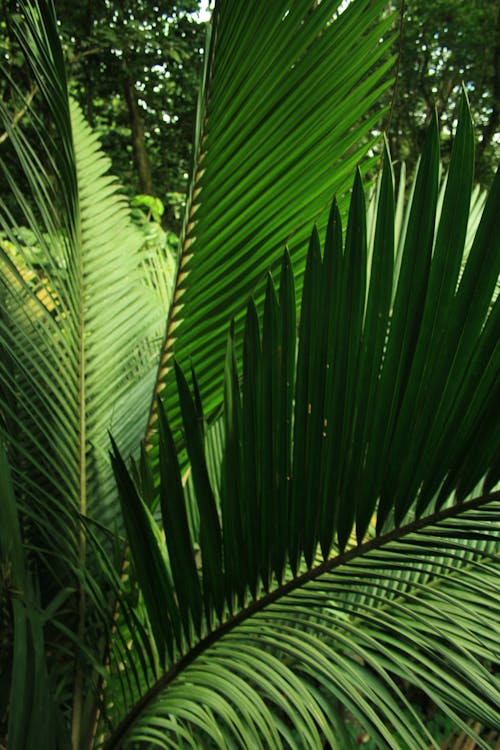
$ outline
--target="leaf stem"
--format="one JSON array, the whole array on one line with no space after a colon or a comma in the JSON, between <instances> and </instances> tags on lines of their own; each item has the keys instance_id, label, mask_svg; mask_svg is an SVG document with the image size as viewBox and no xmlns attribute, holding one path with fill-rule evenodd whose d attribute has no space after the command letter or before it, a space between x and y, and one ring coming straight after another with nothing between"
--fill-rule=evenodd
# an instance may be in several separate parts
<instances>
[{"instance_id":1,"label":"leaf stem","mask_svg":"<svg viewBox=\"0 0 500 750\"><path fill-rule=\"evenodd\" d=\"M496 501L500 501L500 490L471 499L466 502L454 505L425 517L417 519L409 523L356 546L343 553L336 555L276 588L258 600L252 602L202 639L161 677L136 703L118 726L104 746L104 750L112 750L120 747L122 741L131 727L145 709L170 683L211 646L249 618L277 601L308 583L335 569L401 538L466 512Z\"/></svg>"},{"instance_id":2,"label":"leaf stem","mask_svg":"<svg viewBox=\"0 0 500 750\"><path fill-rule=\"evenodd\" d=\"M79 384L79 478L79 510L78 557L80 570L85 570L87 550L86 531L80 518L85 518L87 511L86 420L86 387L85 328L84 311L81 307L79 326L79 355L80 361ZM83 705L83 664L77 653L76 657L72 722L71 732L73 749L79 750L81 741ZM78 615L77 636L79 642L83 642L85 635L86 605L86 594L84 581L80 579L78 587ZM84 293L84 276L81 257L80 259L80 298L83 305Z\"/></svg>"}]
</instances>

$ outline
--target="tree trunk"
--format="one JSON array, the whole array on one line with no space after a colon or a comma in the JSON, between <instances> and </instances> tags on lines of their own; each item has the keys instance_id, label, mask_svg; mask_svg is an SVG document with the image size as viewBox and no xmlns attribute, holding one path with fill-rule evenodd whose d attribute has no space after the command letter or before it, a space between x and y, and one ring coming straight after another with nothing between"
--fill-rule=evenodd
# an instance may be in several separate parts
<instances>
[{"instance_id":1,"label":"tree trunk","mask_svg":"<svg viewBox=\"0 0 500 750\"><path fill-rule=\"evenodd\" d=\"M490 144L495 134L497 133L500 122L500 11L497 10L496 34L492 65L493 69L492 94L492 108L488 123L483 130L482 139L479 144L477 153L478 157L478 167L485 157L485 152Z\"/></svg>"},{"instance_id":2,"label":"tree trunk","mask_svg":"<svg viewBox=\"0 0 500 750\"><path fill-rule=\"evenodd\" d=\"M144 126L137 102L135 87L132 79L124 62L124 92L130 119L132 135L132 143L135 163L138 171L141 193L151 195L155 195L152 177L151 166L145 144Z\"/></svg>"}]
</instances>

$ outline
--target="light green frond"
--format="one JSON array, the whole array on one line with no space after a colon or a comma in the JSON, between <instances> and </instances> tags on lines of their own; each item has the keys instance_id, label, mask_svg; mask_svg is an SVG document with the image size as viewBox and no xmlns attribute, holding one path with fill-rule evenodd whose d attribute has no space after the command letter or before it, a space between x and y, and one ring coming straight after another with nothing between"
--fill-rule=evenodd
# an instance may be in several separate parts
<instances>
[{"instance_id":1,"label":"light green frond","mask_svg":"<svg viewBox=\"0 0 500 750\"><path fill-rule=\"evenodd\" d=\"M29 190L20 187L5 167L6 176L18 205L15 218L0 201L0 224L3 234L0 244L0 430L9 455L17 498L24 522L24 543L30 548L43 608L62 591L71 593L72 606L57 606L47 624L47 648L58 654L51 665L53 678L68 713L73 712L73 741L90 729L81 728L99 702L99 661L110 646L115 606L113 597L123 595L116 579L121 562L116 558L99 573L92 541L85 523L107 548L122 524L117 516L117 493L108 455L110 430L127 455L138 452L146 427L148 406L154 382L160 336L166 314L150 276L151 264L142 255L143 236L130 219L128 206L115 179L109 175L109 163L75 103L69 99L52 4L41 2L23 6L24 21L18 30L47 106L47 120L43 121L33 114L30 140L20 126L12 126L4 104L0 112ZM28 230L34 239L34 251L22 242ZM89 681L93 669L96 686L93 693Z\"/></svg>"},{"instance_id":2,"label":"light green frond","mask_svg":"<svg viewBox=\"0 0 500 750\"><path fill-rule=\"evenodd\" d=\"M143 238L131 223L125 199L118 193L116 182L107 175L107 163L100 154L98 141L90 132L76 106L72 105L73 128L78 179L82 245L81 249L83 309L81 334L84 340L85 395L87 434L88 445L92 447L92 467L89 473L89 498L96 508L103 508L99 495L113 490L109 481L108 430L112 432L128 456L136 451L145 431L145 405L151 392L157 355L157 342L165 310L152 304L157 301L152 285L148 284L141 252ZM98 509L97 518L103 520Z\"/></svg>"},{"instance_id":3,"label":"light green frond","mask_svg":"<svg viewBox=\"0 0 500 750\"><path fill-rule=\"evenodd\" d=\"M158 299L146 275L141 254L142 236L129 220L128 209L115 181L107 175L108 163L75 104L71 103L71 111L78 207L73 222L78 231L74 239L66 234L64 225L55 229L42 212L41 223L34 220L30 227L40 241L38 254L31 258L4 217L4 229L11 240L3 243L1 253L3 290L2 369L6 385L2 411L11 426L11 441L42 477L46 494L58 497L63 506L68 500L82 511L104 521L115 515L111 499L115 492L107 456L109 430L113 430L118 442L128 455L136 450L145 430L145 412L153 383L157 348L164 310L153 304ZM14 141L28 160L29 151L20 134ZM42 179L32 160L29 169L34 181ZM29 199L19 197L22 210L29 217Z\"/></svg>"}]
</instances>

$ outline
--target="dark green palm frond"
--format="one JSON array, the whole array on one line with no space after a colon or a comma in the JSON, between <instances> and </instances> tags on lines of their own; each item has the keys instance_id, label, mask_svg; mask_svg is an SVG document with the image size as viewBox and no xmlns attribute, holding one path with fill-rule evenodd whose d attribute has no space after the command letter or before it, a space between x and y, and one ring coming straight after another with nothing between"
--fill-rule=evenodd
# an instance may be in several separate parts
<instances>
[{"instance_id":1,"label":"dark green palm frond","mask_svg":"<svg viewBox=\"0 0 500 750\"><path fill-rule=\"evenodd\" d=\"M304 244L314 220L325 226L332 195L346 193L353 167L365 157L374 141L370 131L382 114L375 104L393 80L389 74L393 61L387 53L392 37L392 19L387 16L387 3L356 0L340 13L337 0L313 4L307 0L291 3L258 1L250 4L225 0L216 3L208 46L205 76L200 102L192 188L189 200L173 306L169 319L150 418L150 439L156 427L156 395L167 385L166 399L175 408L175 380L172 369L172 354L186 368L192 359L209 418L220 403L222 380L219 364L228 318L236 317L238 331L242 328L245 302L272 266L277 267L284 242L289 242L299 289L305 262ZM181 416L172 423L176 438ZM259 294L256 305L262 305L263 295Z\"/></svg>"},{"instance_id":2,"label":"dark green palm frond","mask_svg":"<svg viewBox=\"0 0 500 750\"><path fill-rule=\"evenodd\" d=\"M380 747L411 748L439 747L405 692L413 690L484 747L488 747L466 723L472 717L497 730L500 726L500 687L494 671L498 655L498 595L499 505L497 468L498 424L495 414L498 362L498 306L496 288L500 266L500 240L494 228L500 202L500 174L492 187L466 259L474 142L465 94L449 174L438 215L438 137L436 123L431 124L403 231L395 238L396 213L390 159L386 156L372 229L368 228L361 179L356 175L345 237L335 202L331 214L322 255L317 229L311 235L303 288L298 339L296 343L294 276L289 255L284 254L278 292L269 276L261 324L253 301L247 306L241 383L231 328L225 364L224 418L225 438L219 488L212 485L196 382L193 396L180 368L176 367L179 398L199 517L199 533L195 536L186 510L171 426L160 409L161 508L168 558L155 540L154 525L116 450L113 461L121 493L126 528L158 651L166 654L165 673L128 713L106 746L187 747L348 747L348 727L364 728ZM201 551L201 571L194 545Z\"/></svg>"}]
</instances>

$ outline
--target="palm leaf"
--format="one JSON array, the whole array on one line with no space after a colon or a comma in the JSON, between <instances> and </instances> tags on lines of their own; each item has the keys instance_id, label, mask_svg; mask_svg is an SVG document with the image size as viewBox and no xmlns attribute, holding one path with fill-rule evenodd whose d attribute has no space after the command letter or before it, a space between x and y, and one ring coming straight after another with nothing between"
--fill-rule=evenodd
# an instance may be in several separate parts
<instances>
[{"instance_id":1,"label":"palm leaf","mask_svg":"<svg viewBox=\"0 0 500 750\"><path fill-rule=\"evenodd\" d=\"M220 403L222 372L219 364L229 318L236 317L237 330L241 331L246 297L254 291L271 267L278 265L283 244L288 241L299 288L305 261L304 242L314 220L324 227L332 195L346 192L353 166L362 160L372 144L371 129L382 114L374 105L393 80L388 76L393 60L386 54L392 39L392 19L386 15L386 3L357 0L340 13L337 1L312 4L307 0L292 3L256 1L250 4L225 1L216 3L208 43L206 71L200 99L192 183L181 246L177 278L151 410L148 435L149 442L156 430L156 396L166 388L164 396L175 409L175 379L170 375L173 355L185 368L191 360L197 374L207 416L211 416ZM180 416L171 423L177 438ZM259 294L256 305L262 306L263 294Z\"/></svg>"},{"instance_id":2,"label":"palm leaf","mask_svg":"<svg viewBox=\"0 0 500 750\"><path fill-rule=\"evenodd\" d=\"M2 267L2 325L1 342L4 392L1 412L12 427L12 448L21 452L37 477L43 474L45 492L104 522L114 510L109 497L115 495L107 458L108 430L112 428L117 440L128 454L135 450L144 431L144 403L149 397L154 369L151 341L163 312L152 304L158 300L142 268L142 236L131 224L124 199L119 195L117 182L107 175L109 165L75 104L68 99L65 80L60 71L55 40L49 45L43 32L51 32L53 22L43 16L51 11L42 3L38 11L25 9L31 36L25 31L26 44L32 43L30 59L39 77L54 94L49 101L58 112L51 112L58 127L51 140L31 146L17 127L8 133L29 178L34 198L43 194L47 200L37 201L38 217L11 178L11 189L16 193L24 222L35 235L39 251L33 258L19 240L18 225L4 212L1 223L8 242L3 243L0 256ZM51 176L35 154L46 152L59 184L53 190ZM48 297L43 297L33 283L34 276L42 276ZM62 199L68 210L58 211ZM46 135L40 122L39 138Z\"/></svg>"},{"instance_id":3,"label":"palm leaf","mask_svg":"<svg viewBox=\"0 0 500 750\"><path fill-rule=\"evenodd\" d=\"M500 201L500 174L492 186L470 252L465 256L474 143L465 94L450 169L438 218L438 139L436 123L432 123L414 186L405 229L395 245L395 210L390 160L387 154L372 228L367 227L361 178L356 175L345 239L339 210L333 204L322 256L317 230L311 236L303 288L297 359L289 322L294 310L293 274L288 253L284 255L278 295L270 278L266 288L261 331L253 302L249 304L244 332L242 388L230 329L225 369L224 421L225 434L220 487L212 487L203 441L199 396L191 395L183 374L177 367L179 398L199 515L199 540L179 513L180 475L168 420L161 429L160 454L165 466L161 483L163 525L172 573L170 594L163 599L164 627L182 619L185 628L170 626L164 675L131 707L105 747L281 747L347 747L346 726L363 727L380 747L423 748L439 746L405 694L409 687L423 694L457 727L488 747L466 722L472 717L492 728L500 727L500 688L493 670L497 655L499 493L491 490L498 482L494 376L498 366L497 278L500 267L500 242L493 228ZM156 588L153 569L159 550L136 535L130 539L134 559L149 565L148 579L139 579L152 620L159 603L149 606L145 591ZM145 505L126 477L122 459L116 451L113 457L125 518L134 519ZM193 543L200 541L201 571L196 597L180 599L197 567ZM366 536L375 512L378 526ZM144 523L155 526L151 516L142 513ZM200 596L205 614L200 629Z\"/></svg>"},{"instance_id":4,"label":"palm leaf","mask_svg":"<svg viewBox=\"0 0 500 750\"><path fill-rule=\"evenodd\" d=\"M42 2L23 6L24 24L17 30L46 102L53 129L32 114L36 142L30 142L19 127L12 126L4 106L1 113L11 144L24 171L31 192L26 195L5 167L6 175L18 206L17 219L0 202L0 221L4 236L0 249L0 407L2 435L6 437L16 493L27 526L25 541L36 550L38 570L42 580L42 607L61 589L78 590L78 626L71 622L67 635L78 633L78 649L64 640L62 661L68 666L67 677L72 679L71 653L87 644L92 631L87 626L87 603L92 601L92 592L86 592L87 540L81 521L84 517L112 529L116 521L116 488L108 457L109 429L127 455L137 451L146 427L148 407L165 309L160 304L141 251L143 237L130 220L128 208L116 181L108 175L109 164L75 103L69 100L53 5ZM20 222L32 232L37 250L36 255L23 245Z\"/></svg>"},{"instance_id":5,"label":"palm leaf","mask_svg":"<svg viewBox=\"0 0 500 750\"><path fill-rule=\"evenodd\" d=\"M495 663L498 635L498 560L470 541L457 545L456 533L473 538L472 528L498 550L498 535L491 526L498 523L499 503L488 499L488 508L464 510L451 525L445 516L426 519L425 530L402 529L400 534L358 547L312 570L229 619L197 646L194 662L189 654L163 677L144 701L142 717L131 730L124 747L140 741L155 747L174 747L190 734L194 747L248 747L323 747L326 738L334 748L350 747L339 732L343 724L367 731L379 747L404 748L439 747L406 695L410 685L427 695L455 725L475 736L464 720L473 716L492 728L499 728L498 682L485 665ZM124 738L117 733L107 746L119 746ZM477 737L480 748L488 746Z\"/></svg>"}]
</instances>

